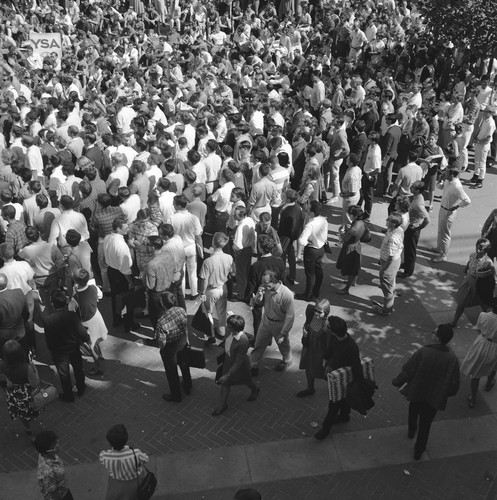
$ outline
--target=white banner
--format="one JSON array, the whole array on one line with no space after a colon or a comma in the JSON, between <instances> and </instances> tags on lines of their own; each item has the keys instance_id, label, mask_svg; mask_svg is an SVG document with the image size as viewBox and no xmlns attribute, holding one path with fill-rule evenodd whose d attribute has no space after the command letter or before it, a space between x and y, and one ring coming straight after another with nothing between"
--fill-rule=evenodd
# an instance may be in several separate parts
<instances>
[{"instance_id":1,"label":"white banner","mask_svg":"<svg viewBox=\"0 0 497 500\"><path fill-rule=\"evenodd\" d=\"M38 55L42 59L51 55L51 54L55 54L60 62L62 58L62 48L61 37L60 33L38 33L31 31L29 36L31 44L34 50L34 54Z\"/></svg>"}]
</instances>

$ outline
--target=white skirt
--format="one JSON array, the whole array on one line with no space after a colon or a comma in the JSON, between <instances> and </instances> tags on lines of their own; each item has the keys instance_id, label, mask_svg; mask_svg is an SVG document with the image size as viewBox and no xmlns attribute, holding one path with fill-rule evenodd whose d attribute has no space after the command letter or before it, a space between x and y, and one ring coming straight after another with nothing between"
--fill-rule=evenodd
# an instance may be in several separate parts
<instances>
[{"instance_id":1,"label":"white skirt","mask_svg":"<svg viewBox=\"0 0 497 500\"><path fill-rule=\"evenodd\" d=\"M92 348L94 347L98 339L104 340L107 338L108 330L105 323L103 318L99 310L97 309L96 314L89 320L82 323L88 328L88 334L90 335Z\"/></svg>"}]
</instances>

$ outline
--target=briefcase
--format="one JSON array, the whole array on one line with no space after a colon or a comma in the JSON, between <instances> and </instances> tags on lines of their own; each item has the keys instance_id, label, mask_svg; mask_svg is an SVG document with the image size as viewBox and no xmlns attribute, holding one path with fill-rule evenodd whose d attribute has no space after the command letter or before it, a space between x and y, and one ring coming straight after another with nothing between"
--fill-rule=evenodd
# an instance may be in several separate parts
<instances>
[{"instance_id":1,"label":"briefcase","mask_svg":"<svg viewBox=\"0 0 497 500\"><path fill-rule=\"evenodd\" d=\"M204 369L206 366L206 362L204 350L203 348L193 347L190 345L186 345L184 349L178 353L180 359L184 359L190 368L197 368Z\"/></svg>"},{"instance_id":2,"label":"briefcase","mask_svg":"<svg viewBox=\"0 0 497 500\"><path fill-rule=\"evenodd\" d=\"M351 367L344 367L332 371L327 374L328 389L330 401L335 402L341 401L343 399L347 396L347 387L353 380ZM361 362L364 378L373 382L375 381L374 366L372 358L364 357Z\"/></svg>"}]
</instances>

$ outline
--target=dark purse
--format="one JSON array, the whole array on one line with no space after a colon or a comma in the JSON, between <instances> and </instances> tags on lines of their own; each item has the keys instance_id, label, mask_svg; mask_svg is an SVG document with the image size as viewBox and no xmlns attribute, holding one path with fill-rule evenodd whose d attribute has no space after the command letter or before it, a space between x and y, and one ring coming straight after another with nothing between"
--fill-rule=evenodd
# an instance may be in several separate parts
<instances>
[{"instance_id":1,"label":"dark purse","mask_svg":"<svg viewBox=\"0 0 497 500\"><path fill-rule=\"evenodd\" d=\"M137 496L138 500L149 500L153 496L157 486L157 479L154 473L148 470L146 466L142 464L146 472L145 477L140 481L138 473L139 467L137 458L134 449L132 449L134 457L137 474Z\"/></svg>"},{"instance_id":2,"label":"dark purse","mask_svg":"<svg viewBox=\"0 0 497 500\"><path fill-rule=\"evenodd\" d=\"M192 328L205 335L210 337L212 333L212 324L208 316L205 311L205 307L203 302L199 307L192 320L191 324Z\"/></svg>"},{"instance_id":3,"label":"dark purse","mask_svg":"<svg viewBox=\"0 0 497 500\"><path fill-rule=\"evenodd\" d=\"M347 394L346 398L351 408L363 415L367 415L367 411L371 409L375 404L372 398L377 387L376 383L374 381L367 379L357 380L350 383L347 389Z\"/></svg>"},{"instance_id":4,"label":"dark purse","mask_svg":"<svg viewBox=\"0 0 497 500\"><path fill-rule=\"evenodd\" d=\"M372 235L368 227L366 226L365 225L365 230L362 235L360 239L361 242L365 243L369 243L372 239Z\"/></svg>"}]
</instances>

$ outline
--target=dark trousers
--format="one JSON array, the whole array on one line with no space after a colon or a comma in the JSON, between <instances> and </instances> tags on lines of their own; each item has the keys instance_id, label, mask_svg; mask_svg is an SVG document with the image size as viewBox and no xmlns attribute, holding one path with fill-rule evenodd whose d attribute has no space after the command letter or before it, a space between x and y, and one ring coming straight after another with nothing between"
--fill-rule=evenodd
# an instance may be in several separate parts
<instances>
[{"instance_id":1,"label":"dark trousers","mask_svg":"<svg viewBox=\"0 0 497 500\"><path fill-rule=\"evenodd\" d=\"M364 214L366 218L370 218L372 211L374 192L377 182L377 177L370 178L366 175L362 175L362 183L361 192L362 198L364 202Z\"/></svg>"},{"instance_id":2,"label":"dark trousers","mask_svg":"<svg viewBox=\"0 0 497 500\"><path fill-rule=\"evenodd\" d=\"M437 412L437 410L427 403L420 401L414 401L409 403L408 426L409 434L414 434L417 428L418 432L415 446L416 452L421 452L425 451L431 426Z\"/></svg>"},{"instance_id":3,"label":"dark trousers","mask_svg":"<svg viewBox=\"0 0 497 500\"><path fill-rule=\"evenodd\" d=\"M285 263L288 259L288 276L291 280L295 281L296 277L296 258L294 244L294 240L292 240L287 237L281 237L282 253L282 258Z\"/></svg>"},{"instance_id":4,"label":"dark trousers","mask_svg":"<svg viewBox=\"0 0 497 500\"><path fill-rule=\"evenodd\" d=\"M154 290L148 290L147 292L149 300L148 309L149 307L149 318L154 329L155 330L156 325L159 318L163 312L163 308L161 300L161 293L163 292L158 292Z\"/></svg>"},{"instance_id":5,"label":"dark trousers","mask_svg":"<svg viewBox=\"0 0 497 500\"><path fill-rule=\"evenodd\" d=\"M337 402L329 401L327 414L322 424L322 428L328 432L330 431L338 415L344 416L348 416L351 410L349 405L346 399L341 399L343 400Z\"/></svg>"},{"instance_id":6,"label":"dark trousers","mask_svg":"<svg viewBox=\"0 0 497 500\"><path fill-rule=\"evenodd\" d=\"M416 260L417 252L417 246L419 239L421 230L418 228L413 229L410 225L406 230L404 234L404 264L403 264L405 275L411 276L414 272Z\"/></svg>"},{"instance_id":7,"label":"dark trousers","mask_svg":"<svg viewBox=\"0 0 497 500\"><path fill-rule=\"evenodd\" d=\"M398 195L397 195L393 197L392 198L387 209L388 215L390 215L396 211L396 204Z\"/></svg>"},{"instance_id":8,"label":"dark trousers","mask_svg":"<svg viewBox=\"0 0 497 500\"><path fill-rule=\"evenodd\" d=\"M253 322L254 340L257 335L257 333L261 323L262 317L263 306L254 305L253 309L252 307Z\"/></svg>"},{"instance_id":9,"label":"dark trousers","mask_svg":"<svg viewBox=\"0 0 497 500\"><path fill-rule=\"evenodd\" d=\"M280 207L271 207L271 226L276 230L278 229L279 223L279 217L281 210L282 206L278 206Z\"/></svg>"},{"instance_id":10,"label":"dark trousers","mask_svg":"<svg viewBox=\"0 0 497 500\"><path fill-rule=\"evenodd\" d=\"M252 259L252 246L247 248L243 248L242 250L234 252L234 257L236 269L236 279L239 298L244 299L246 291L247 285L248 274Z\"/></svg>"},{"instance_id":11,"label":"dark trousers","mask_svg":"<svg viewBox=\"0 0 497 500\"><path fill-rule=\"evenodd\" d=\"M306 279L305 297L309 297L314 296L319 297L320 288L323 280L322 259L325 253L324 248L316 249L309 246L305 246L303 256L304 264L304 268Z\"/></svg>"},{"instance_id":12,"label":"dark trousers","mask_svg":"<svg viewBox=\"0 0 497 500\"><path fill-rule=\"evenodd\" d=\"M56 353L52 353L52 358L60 379L61 384L64 397L69 400L74 398L72 391L72 384L70 374L70 365L72 366L76 383L77 390L83 390L85 386L85 375L83 369L83 364L81 354L78 346L74 351L68 354Z\"/></svg>"},{"instance_id":13,"label":"dark trousers","mask_svg":"<svg viewBox=\"0 0 497 500\"><path fill-rule=\"evenodd\" d=\"M182 399L180 381L178 373L178 366L179 366L183 376L183 380L185 387L190 388L192 387L192 381L189 367L184 356L181 355L181 351L183 351L187 343L186 339L186 335L177 340L166 344L160 351L160 353L163 363L171 394L174 399L178 400Z\"/></svg>"},{"instance_id":14,"label":"dark trousers","mask_svg":"<svg viewBox=\"0 0 497 500\"><path fill-rule=\"evenodd\" d=\"M112 313L114 318L119 317L124 306L126 306L126 313L124 317L124 323L126 328L131 328L134 323L134 309L137 307L143 307L145 303L144 289L129 290L129 282L125 275L113 268L109 267L108 270L108 277L111 290L111 299Z\"/></svg>"},{"instance_id":15,"label":"dark trousers","mask_svg":"<svg viewBox=\"0 0 497 500\"><path fill-rule=\"evenodd\" d=\"M378 185L378 195L383 196L386 194L387 190L390 185L392 181L393 174L394 160L390 159L386 166L382 166L381 172Z\"/></svg>"},{"instance_id":16,"label":"dark trousers","mask_svg":"<svg viewBox=\"0 0 497 500\"><path fill-rule=\"evenodd\" d=\"M221 232L226 233L226 228L228 221L229 217L229 213L227 212L220 212L216 210L215 210L213 215L214 215L213 233L214 232Z\"/></svg>"}]
</instances>

